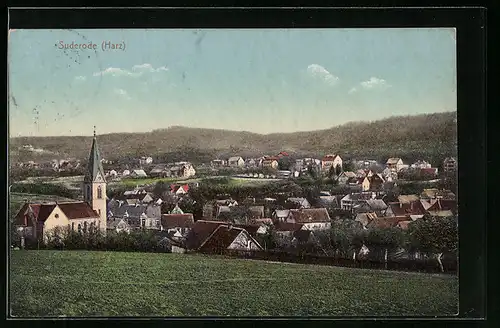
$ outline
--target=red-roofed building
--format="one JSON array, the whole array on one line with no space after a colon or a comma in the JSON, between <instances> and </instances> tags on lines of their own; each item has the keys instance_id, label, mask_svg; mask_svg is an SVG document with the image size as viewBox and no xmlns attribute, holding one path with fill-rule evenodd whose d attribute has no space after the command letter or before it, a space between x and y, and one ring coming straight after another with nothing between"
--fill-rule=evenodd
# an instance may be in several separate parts
<instances>
[{"instance_id":1,"label":"red-roofed building","mask_svg":"<svg viewBox=\"0 0 500 328\"><path fill-rule=\"evenodd\" d=\"M456 200L444 199L437 199L427 210L428 213L433 216L442 217L446 217L453 216L457 214L457 202Z\"/></svg>"},{"instance_id":2,"label":"red-roofed building","mask_svg":"<svg viewBox=\"0 0 500 328\"><path fill-rule=\"evenodd\" d=\"M189 185L185 184L186 185L178 185L172 184L170 189L171 191L171 193L178 195L183 195L188 193L189 189Z\"/></svg>"},{"instance_id":3,"label":"red-roofed building","mask_svg":"<svg viewBox=\"0 0 500 328\"><path fill-rule=\"evenodd\" d=\"M342 169L342 160L340 156L338 155L328 154L330 155L326 155L322 158L321 165L321 169L325 171L327 171L332 167L336 168L339 167Z\"/></svg>"},{"instance_id":4,"label":"red-roofed building","mask_svg":"<svg viewBox=\"0 0 500 328\"><path fill-rule=\"evenodd\" d=\"M423 217L426 213L425 209L420 200L416 201L411 201L404 203L399 202L389 203L387 209L385 213L386 216L396 216L400 217L404 216L407 217L407 220L415 220Z\"/></svg>"},{"instance_id":5,"label":"red-roofed building","mask_svg":"<svg viewBox=\"0 0 500 328\"><path fill-rule=\"evenodd\" d=\"M207 239L202 243L198 249L200 252L216 254L222 253L226 250L240 250L244 251L253 250L261 250L263 249L257 241L244 229L228 225L220 225L213 233L209 235Z\"/></svg>"},{"instance_id":6,"label":"red-roofed building","mask_svg":"<svg viewBox=\"0 0 500 328\"><path fill-rule=\"evenodd\" d=\"M62 230L66 229L70 229L74 231L86 232L93 228L101 229L100 220L100 215L86 202L67 202L63 203L58 203L44 204L36 203L32 204L28 203L24 204L18 213L15 218L15 224L24 231L25 238L39 238L44 241L48 240L49 236L53 234L57 228Z\"/></svg>"}]
</instances>

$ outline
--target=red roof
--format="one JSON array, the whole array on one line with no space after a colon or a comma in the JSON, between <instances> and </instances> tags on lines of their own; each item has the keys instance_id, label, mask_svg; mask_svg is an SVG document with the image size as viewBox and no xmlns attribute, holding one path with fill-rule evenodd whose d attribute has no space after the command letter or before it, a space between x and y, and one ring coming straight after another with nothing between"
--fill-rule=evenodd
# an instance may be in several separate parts
<instances>
[{"instance_id":1,"label":"red roof","mask_svg":"<svg viewBox=\"0 0 500 328\"><path fill-rule=\"evenodd\" d=\"M409 221L407 216L396 216L392 217L378 217L374 218L369 222L367 226L370 228L385 228L396 227L401 222L407 222Z\"/></svg>"},{"instance_id":2,"label":"red roof","mask_svg":"<svg viewBox=\"0 0 500 328\"><path fill-rule=\"evenodd\" d=\"M182 185L178 185L172 184L171 186L171 190L174 194L175 193L180 189L178 188L183 188L184 191L187 192L189 191L189 186L188 184Z\"/></svg>"},{"instance_id":3,"label":"red roof","mask_svg":"<svg viewBox=\"0 0 500 328\"><path fill-rule=\"evenodd\" d=\"M265 156L264 159L264 161L279 161L280 158L276 156Z\"/></svg>"},{"instance_id":4,"label":"red roof","mask_svg":"<svg viewBox=\"0 0 500 328\"><path fill-rule=\"evenodd\" d=\"M217 228L221 225L227 224L227 222L221 221L216 221L198 220L193 225L189 235L187 241L189 248L198 248Z\"/></svg>"},{"instance_id":5,"label":"red roof","mask_svg":"<svg viewBox=\"0 0 500 328\"><path fill-rule=\"evenodd\" d=\"M220 225L208 238L200 247L198 250L208 252L216 252L221 251L226 249L233 243L237 236L242 233L247 234L252 240L255 244L260 246L248 233L245 229L240 228L232 226L224 225ZM242 248L246 248L246 245L241 245Z\"/></svg>"},{"instance_id":6,"label":"red roof","mask_svg":"<svg viewBox=\"0 0 500 328\"><path fill-rule=\"evenodd\" d=\"M88 202L72 202L70 203L59 203L58 205L59 207L67 217L69 219L97 218L100 217L98 213L92 209Z\"/></svg>"},{"instance_id":7,"label":"red roof","mask_svg":"<svg viewBox=\"0 0 500 328\"><path fill-rule=\"evenodd\" d=\"M340 156L338 155L327 155L323 157L322 161L332 161L336 159L336 158Z\"/></svg>"},{"instance_id":8,"label":"red roof","mask_svg":"<svg viewBox=\"0 0 500 328\"><path fill-rule=\"evenodd\" d=\"M33 204L25 203L16 216L15 221L16 225L25 226L29 225L28 216L28 210L29 210L28 206L30 206L33 213L34 218L39 222L44 222L52 212L56 206L55 204Z\"/></svg>"},{"instance_id":9,"label":"red roof","mask_svg":"<svg viewBox=\"0 0 500 328\"><path fill-rule=\"evenodd\" d=\"M183 214L163 214L161 218L161 223L164 229L175 228L191 228L194 224L194 218L192 213L187 213Z\"/></svg>"},{"instance_id":10,"label":"red roof","mask_svg":"<svg viewBox=\"0 0 500 328\"><path fill-rule=\"evenodd\" d=\"M457 209L457 201L455 200L441 199L437 199L433 205L426 210L430 212L439 211L450 211L454 214L456 213Z\"/></svg>"},{"instance_id":11,"label":"red roof","mask_svg":"<svg viewBox=\"0 0 500 328\"><path fill-rule=\"evenodd\" d=\"M283 151L279 153L278 156L281 156L279 155L284 156L289 156L289 154L287 152Z\"/></svg>"},{"instance_id":12,"label":"red roof","mask_svg":"<svg viewBox=\"0 0 500 328\"><path fill-rule=\"evenodd\" d=\"M277 222L275 225L275 230L278 231L296 231L302 229L303 225L304 224L297 223L281 222Z\"/></svg>"},{"instance_id":13,"label":"red roof","mask_svg":"<svg viewBox=\"0 0 500 328\"><path fill-rule=\"evenodd\" d=\"M426 212L421 202L419 201L411 201L413 202L403 203L398 203L400 202L393 203L389 203L389 206L395 216L399 216L420 215L424 215Z\"/></svg>"},{"instance_id":14,"label":"red roof","mask_svg":"<svg viewBox=\"0 0 500 328\"><path fill-rule=\"evenodd\" d=\"M294 219L295 223L312 223L331 222L330 217L326 208L309 208L311 209L290 210L289 216Z\"/></svg>"}]
</instances>

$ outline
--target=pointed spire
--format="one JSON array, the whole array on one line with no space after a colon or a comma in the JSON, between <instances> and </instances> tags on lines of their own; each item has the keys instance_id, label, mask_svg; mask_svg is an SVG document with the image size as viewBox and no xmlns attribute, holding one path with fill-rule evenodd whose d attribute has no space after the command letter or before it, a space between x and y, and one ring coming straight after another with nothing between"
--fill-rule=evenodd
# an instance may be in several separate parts
<instances>
[{"instance_id":1,"label":"pointed spire","mask_svg":"<svg viewBox=\"0 0 500 328\"><path fill-rule=\"evenodd\" d=\"M93 182L99 173L104 180L105 176L101 161L99 150L97 144L96 134L95 129L95 125L94 127L94 134L91 148L88 163L88 170L86 175L86 179Z\"/></svg>"}]
</instances>

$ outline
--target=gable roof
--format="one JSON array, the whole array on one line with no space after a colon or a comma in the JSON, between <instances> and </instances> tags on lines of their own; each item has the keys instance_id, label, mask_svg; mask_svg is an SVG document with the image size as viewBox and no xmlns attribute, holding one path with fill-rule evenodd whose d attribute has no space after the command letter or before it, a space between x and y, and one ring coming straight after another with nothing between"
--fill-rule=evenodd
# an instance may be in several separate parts
<instances>
[{"instance_id":1,"label":"gable roof","mask_svg":"<svg viewBox=\"0 0 500 328\"><path fill-rule=\"evenodd\" d=\"M85 202L69 202L67 203L59 203L58 206L63 212L69 220L70 219L97 218L101 217L92 208L89 203Z\"/></svg>"},{"instance_id":2,"label":"gable roof","mask_svg":"<svg viewBox=\"0 0 500 328\"><path fill-rule=\"evenodd\" d=\"M52 212L56 206L56 204L41 204L39 203L35 204L25 203L18 213L15 218L16 225L25 226L31 224L28 221L28 214L31 212L34 218L39 222L44 222L49 216Z\"/></svg>"},{"instance_id":3,"label":"gable roof","mask_svg":"<svg viewBox=\"0 0 500 328\"><path fill-rule=\"evenodd\" d=\"M130 228L130 225L124 219L121 219L117 220L112 220L107 222L107 229L113 229L117 228L120 224L126 226L126 228Z\"/></svg>"},{"instance_id":4,"label":"gable roof","mask_svg":"<svg viewBox=\"0 0 500 328\"><path fill-rule=\"evenodd\" d=\"M369 208L373 210L378 211L387 209L388 206L387 205L383 200L379 199L370 199L365 201Z\"/></svg>"},{"instance_id":5,"label":"gable roof","mask_svg":"<svg viewBox=\"0 0 500 328\"><path fill-rule=\"evenodd\" d=\"M403 230L408 230L409 226L409 224L413 222L413 221L409 220L411 221L400 221L397 223L397 227Z\"/></svg>"},{"instance_id":6,"label":"gable roof","mask_svg":"<svg viewBox=\"0 0 500 328\"><path fill-rule=\"evenodd\" d=\"M164 229L179 228L191 228L194 224L194 218L192 213L186 213L184 214L163 214L161 217L161 225L162 225Z\"/></svg>"},{"instance_id":7,"label":"gable roof","mask_svg":"<svg viewBox=\"0 0 500 328\"><path fill-rule=\"evenodd\" d=\"M378 218L377 217L376 213L360 213L356 215L355 221L360 222L365 228L374 218Z\"/></svg>"},{"instance_id":8,"label":"gable roof","mask_svg":"<svg viewBox=\"0 0 500 328\"><path fill-rule=\"evenodd\" d=\"M335 154L327 154L329 155L325 155L322 159L322 161L334 161L337 157L340 158L340 156Z\"/></svg>"},{"instance_id":9,"label":"gable roof","mask_svg":"<svg viewBox=\"0 0 500 328\"><path fill-rule=\"evenodd\" d=\"M221 225L228 224L223 221L218 221L198 220L193 224L190 232L188 236L187 244L188 248L193 249L197 248Z\"/></svg>"},{"instance_id":10,"label":"gable roof","mask_svg":"<svg viewBox=\"0 0 500 328\"><path fill-rule=\"evenodd\" d=\"M419 201L414 201L416 202L403 203L399 203L397 202L393 203L389 203L389 206L392 212L395 216L399 216L420 215L424 215L426 212L421 202Z\"/></svg>"},{"instance_id":11,"label":"gable roof","mask_svg":"<svg viewBox=\"0 0 500 328\"><path fill-rule=\"evenodd\" d=\"M256 240L244 229L232 226L224 225L220 225L201 245L199 248L200 251L217 251L223 249L227 249L241 233L246 234L249 239L253 242L260 248L262 248Z\"/></svg>"},{"instance_id":12,"label":"gable roof","mask_svg":"<svg viewBox=\"0 0 500 328\"><path fill-rule=\"evenodd\" d=\"M396 164L402 159L400 158L389 158L386 163L387 164Z\"/></svg>"},{"instance_id":13,"label":"gable roof","mask_svg":"<svg viewBox=\"0 0 500 328\"><path fill-rule=\"evenodd\" d=\"M416 195L399 195L398 197L398 201L401 203L409 203L418 201L420 198Z\"/></svg>"},{"instance_id":14,"label":"gable roof","mask_svg":"<svg viewBox=\"0 0 500 328\"><path fill-rule=\"evenodd\" d=\"M276 217L280 218L284 218L288 217L290 210L275 210L274 214L275 214Z\"/></svg>"},{"instance_id":15,"label":"gable roof","mask_svg":"<svg viewBox=\"0 0 500 328\"><path fill-rule=\"evenodd\" d=\"M304 224L298 223L283 222L279 222L274 225L274 229L277 231L283 232L287 232L296 231L302 229L303 225Z\"/></svg>"},{"instance_id":16,"label":"gable roof","mask_svg":"<svg viewBox=\"0 0 500 328\"><path fill-rule=\"evenodd\" d=\"M350 171L345 171L341 173L339 177L346 176L344 177L351 178L355 178L357 177L355 173Z\"/></svg>"},{"instance_id":17,"label":"gable roof","mask_svg":"<svg viewBox=\"0 0 500 328\"><path fill-rule=\"evenodd\" d=\"M402 221L409 221L407 216L396 216L392 217L381 217L373 218L367 225L368 228L388 228L395 227Z\"/></svg>"},{"instance_id":18,"label":"gable roof","mask_svg":"<svg viewBox=\"0 0 500 328\"><path fill-rule=\"evenodd\" d=\"M331 222L330 217L326 208L310 208L312 209L290 210L290 217L297 223L316 223Z\"/></svg>"},{"instance_id":19,"label":"gable roof","mask_svg":"<svg viewBox=\"0 0 500 328\"><path fill-rule=\"evenodd\" d=\"M452 213L454 215L457 211L457 202L456 200L438 199L437 199L434 204L430 205L432 206L427 209L428 212L441 212L448 211Z\"/></svg>"},{"instance_id":20,"label":"gable roof","mask_svg":"<svg viewBox=\"0 0 500 328\"><path fill-rule=\"evenodd\" d=\"M228 162L239 161L240 159L244 159L240 156L233 156L235 157L230 157L228 160Z\"/></svg>"}]
</instances>

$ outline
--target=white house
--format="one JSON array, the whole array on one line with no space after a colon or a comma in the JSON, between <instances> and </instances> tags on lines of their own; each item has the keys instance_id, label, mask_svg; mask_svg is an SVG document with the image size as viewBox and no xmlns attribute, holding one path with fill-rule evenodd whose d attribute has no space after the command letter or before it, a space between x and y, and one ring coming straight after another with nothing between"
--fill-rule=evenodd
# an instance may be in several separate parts
<instances>
[{"instance_id":1,"label":"white house","mask_svg":"<svg viewBox=\"0 0 500 328\"><path fill-rule=\"evenodd\" d=\"M228 166L233 167L243 167L245 164L245 162L243 158L239 156L235 156L237 157L230 157L228 160Z\"/></svg>"},{"instance_id":2,"label":"white house","mask_svg":"<svg viewBox=\"0 0 500 328\"><path fill-rule=\"evenodd\" d=\"M146 172L144 170L140 169L134 169L130 174L131 177L138 178L146 178L147 176Z\"/></svg>"},{"instance_id":3,"label":"white house","mask_svg":"<svg viewBox=\"0 0 500 328\"><path fill-rule=\"evenodd\" d=\"M402 168L406 167L405 166L401 158L389 158L386 163L387 168L388 168L397 172L399 172Z\"/></svg>"},{"instance_id":4,"label":"white house","mask_svg":"<svg viewBox=\"0 0 500 328\"><path fill-rule=\"evenodd\" d=\"M142 165L148 165L153 163L153 158L151 157L141 157L139 161L139 164Z\"/></svg>"},{"instance_id":5,"label":"white house","mask_svg":"<svg viewBox=\"0 0 500 328\"><path fill-rule=\"evenodd\" d=\"M310 208L308 209L290 210L289 215L286 220L286 222L291 223L297 223L303 225L302 229L313 230L323 230L331 228L331 219L326 208Z\"/></svg>"},{"instance_id":6,"label":"white house","mask_svg":"<svg viewBox=\"0 0 500 328\"><path fill-rule=\"evenodd\" d=\"M321 162L321 166L322 170L327 171L332 167L336 169L338 168L342 169L342 160L340 156L338 155L333 154L329 154L324 156Z\"/></svg>"}]
</instances>

